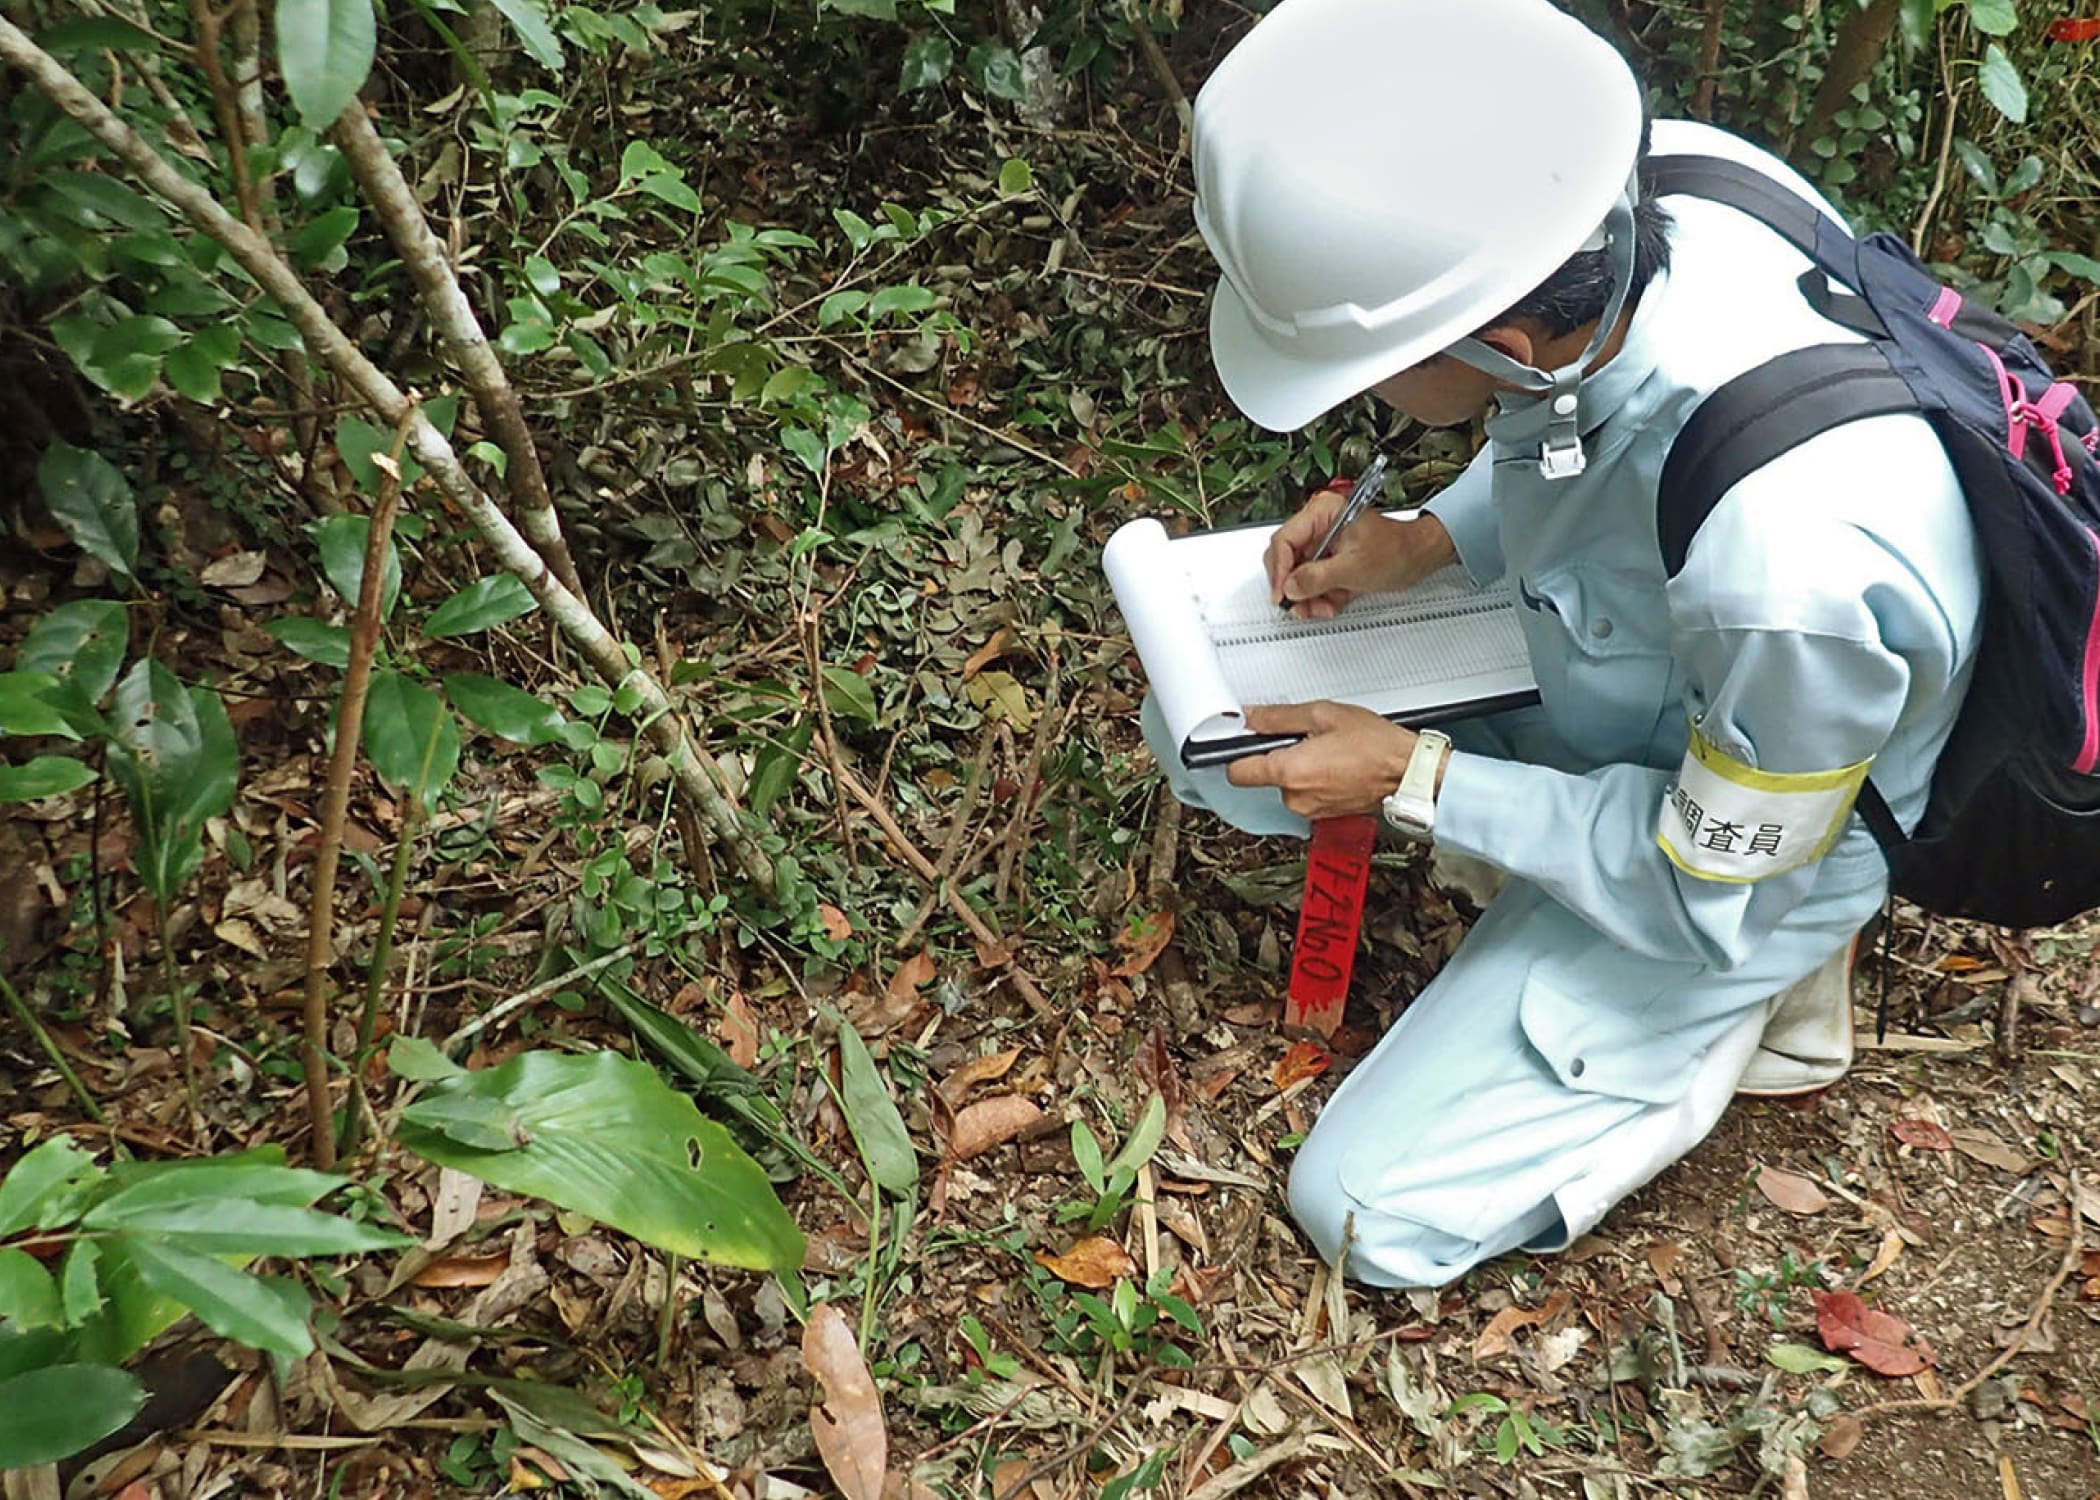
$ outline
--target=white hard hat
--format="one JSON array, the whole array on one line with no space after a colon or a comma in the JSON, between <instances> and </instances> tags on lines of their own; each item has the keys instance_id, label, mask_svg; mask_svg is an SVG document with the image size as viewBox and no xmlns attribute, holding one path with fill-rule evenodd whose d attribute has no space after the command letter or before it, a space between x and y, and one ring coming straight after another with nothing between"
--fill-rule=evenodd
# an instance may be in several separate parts
<instances>
[{"instance_id":1,"label":"white hard hat","mask_svg":"<svg viewBox=\"0 0 2100 1500\"><path fill-rule=\"evenodd\" d=\"M1284 0L1217 67L1195 102L1196 223L1223 271L1210 319L1213 359L1230 398L1260 426L1287 431L1440 350L1486 365L1464 337L1538 287L1576 251L1609 243L1621 266L1620 297L1631 261L1630 185L1642 130L1642 93L1622 58L1601 38L1545 0ZM1578 383L1502 361L1492 372L1561 398Z\"/></svg>"}]
</instances>

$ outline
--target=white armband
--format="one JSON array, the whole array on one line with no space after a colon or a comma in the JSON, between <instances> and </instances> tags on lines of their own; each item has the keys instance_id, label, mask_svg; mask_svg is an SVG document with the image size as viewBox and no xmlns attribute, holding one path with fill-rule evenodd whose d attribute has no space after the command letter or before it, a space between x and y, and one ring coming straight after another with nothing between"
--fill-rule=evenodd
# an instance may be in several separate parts
<instances>
[{"instance_id":1,"label":"white armband","mask_svg":"<svg viewBox=\"0 0 2100 1500\"><path fill-rule=\"evenodd\" d=\"M1659 815L1657 842L1676 867L1699 879L1746 883L1790 871L1820 858L1839 838L1871 762L1824 772L1775 773L1748 766L1725 754L1694 726L1685 761L1666 791Z\"/></svg>"}]
</instances>

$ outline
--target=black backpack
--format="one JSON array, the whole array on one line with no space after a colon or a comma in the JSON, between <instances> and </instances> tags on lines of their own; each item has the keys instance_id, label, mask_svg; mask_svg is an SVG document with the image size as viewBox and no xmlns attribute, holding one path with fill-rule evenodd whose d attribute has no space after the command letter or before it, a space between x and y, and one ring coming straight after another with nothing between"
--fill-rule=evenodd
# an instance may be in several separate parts
<instances>
[{"instance_id":1,"label":"black backpack","mask_svg":"<svg viewBox=\"0 0 2100 1500\"><path fill-rule=\"evenodd\" d=\"M1737 208L1764 223L1812 258L1800 288L1817 311L1869 341L1802 348L1747 372L1708 394L1675 440L1661 473L1656 519L1666 573L1675 578L1701 523L1734 483L1806 439L1845 422L1895 412L1918 412L1932 424L1957 474L1988 565L1984 628L1971 688L1935 770L1923 819L1907 838L1870 780L1856 805L1889 861L1894 892L1931 911L2020 927L2048 926L2100 905L2100 459L2100 422L2075 387L2054 377L2030 340L2011 323L1938 283L1900 239L1883 232L1857 241L1805 200L1759 172L1723 158L1670 154L1649 159L1642 178L1648 195L1689 194Z\"/></svg>"}]
</instances>

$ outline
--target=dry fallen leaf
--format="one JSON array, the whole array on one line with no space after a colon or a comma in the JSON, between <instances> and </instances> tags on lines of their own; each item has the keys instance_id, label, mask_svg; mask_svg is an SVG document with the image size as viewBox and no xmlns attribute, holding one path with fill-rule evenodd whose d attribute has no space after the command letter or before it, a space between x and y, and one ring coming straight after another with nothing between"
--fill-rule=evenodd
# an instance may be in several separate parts
<instances>
[{"instance_id":1,"label":"dry fallen leaf","mask_svg":"<svg viewBox=\"0 0 2100 1500\"><path fill-rule=\"evenodd\" d=\"M1804 1176L1768 1166L1760 1169L1756 1182L1759 1192L1769 1201L1788 1212L1799 1215L1810 1215L1822 1212L1829 1207L1829 1199L1815 1183Z\"/></svg>"},{"instance_id":2,"label":"dry fallen leaf","mask_svg":"<svg viewBox=\"0 0 2100 1500\"><path fill-rule=\"evenodd\" d=\"M1885 1232L1880 1246L1870 1265L1860 1278L1861 1286L1883 1273L1900 1257L1905 1244L1901 1231L1891 1228Z\"/></svg>"},{"instance_id":3,"label":"dry fallen leaf","mask_svg":"<svg viewBox=\"0 0 2100 1500\"><path fill-rule=\"evenodd\" d=\"M1002 1079L1021 1055L1021 1048L1012 1048L1002 1052L975 1058L960 1065L938 1084L938 1089L951 1105L959 1105L975 1084Z\"/></svg>"},{"instance_id":4,"label":"dry fallen leaf","mask_svg":"<svg viewBox=\"0 0 2100 1500\"><path fill-rule=\"evenodd\" d=\"M1891 1315L1869 1307L1852 1291L1820 1292L1814 1293L1819 1332L1827 1350L1844 1353L1879 1374L1896 1377L1919 1374L1935 1362L1936 1355L1908 1323Z\"/></svg>"},{"instance_id":5,"label":"dry fallen leaf","mask_svg":"<svg viewBox=\"0 0 2100 1500\"><path fill-rule=\"evenodd\" d=\"M950 1141L952 1156L958 1160L969 1160L1013 1139L1038 1121L1043 1112L1032 1100L1020 1095L1002 1095L969 1105L956 1114Z\"/></svg>"},{"instance_id":6,"label":"dry fallen leaf","mask_svg":"<svg viewBox=\"0 0 2100 1500\"><path fill-rule=\"evenodd\" d=\"M433 1262L413 1278L413 1285L429 1288L477 1288L491 1285L500 1277L509 1264L509 1254L500 1252L492 1255L473 1257L450 1257Z\"/></svg>"},{"instance_id":7,"label":"dry fallen leaf","mask_svg":"<svg viewBox=\"0 0 2100 1500\"><path fill-rule=\"evenodd\" d=\"M1678 1294L1679 1286L1676 1282L1676 1271L1686 1255L1685 1247L1674 1242L1663 1241L1649 1245L1647 1252L1648 1263L1665 1289L1673 1296Z\"/></svg>"},{"instance_id":8,"label":"dry fallen leaf","mask_svg":"<svg viewBox=\"0 0 2100 1500\"><path fill-rule=\"evenodd\" d=\"M2024 1174L2036 1163L2033 1157L2009 1145L1993 1133L1983 1129L1964 1129L1950 1132L1950 1139L1954 1148L1962 1154L1985 1164L2013 1174Z\"/></svg>"},{"instance_id":9,"label":"dry fallen leaf","mask_svg":"<svg viewBox=\"0 0 2100 1500\"><path fill-rule=\"evenodd\" d=\"M731 1060L741 1067L748 1069L754 1067L758 1061L760 1040L757 1022L741 992L732 991L717 1026L717 1033Z\"/></svg>"},{"instance_id":10,"label":"dry fallen leaf","mask_svg":"<svg viewBox=\"0 0 2100 1500\"><path fill-rule=\"evenodd\" d=\"M203 568L199 576L201 582L208 587L232 589L254 585L263 574L266 563L265 553L259 551L240 551L214 560Z\"/></svg>"},{"instance_id":11,"label":"dry fallen leaf","mask_svg":"<svg viewBox=\"0 0 2100 1500\"><path fill-rule=\"evenodd\" d=\"M1318 1077L1328 1069L1332 1061L1330 1054L1316 1043L1301 1040L1293 1044L1276 1066L1272 1074L1272 1084L1279 1092L1302 1080Z\"/></svg>"},{"instance_id":12,"label":"dry fallen leaf","mask_svg":"<svg viewBox=\"0 0 2100 1500\"><path fill-rule=\"evenodd\" d=\"M1864 1428L1859 1419L1848 1413L1841 1413L1835 1417L1818 1444L1825 1456L1835 1461L1844 1459L1857 1449L1864 1436Z\"/></svg>"},{"instance_id":13,"label":"dry fallen leaf","mask_svg":"<svg viewBox=\"0 0 2100 1500\"><path fill-rule=\"evenodd\" d=\"M1120 1278L1136 1274L1138 1268L1135 1261L1119 1242L1104 1236L1095 1235L1080 1240L1061 1256L1052 1256L1040 1251L1036 1253L1036 1261L1066 1283L1097 1290L1109 1288Z\"/></svg>"},{"instance_id":14,"label":"dry fallen leaf","mask_svg":"<svg viewBox=\"0 0 2100 1500\"><path fill-rule=\"evenodd\" d=\"M1145 917L1117 934L1114 945L1125 954L1124 962L1109 971L1114 977L1127 978L1142 974L1153 964L1172 938L1175 930L1175 917L1171 911L1162 910Z\"/></svg>"},{"instance_id":15,"label":"dry fallen leaf","mask_svg":"<svg viewBox=\"0 0 2100 1500\"><path fill-rule=\"evenodd\" d=\"M936 965L929 950L923 949L903 962L891 977L887 987L889 998L900 1001L915 998L919 989L936 977Z\"/></svg>"},{"instance_id":16,"label":"dry fallen leaf","mask_svg":"<svg viewBox=\"0 0 2100 1500\"><path fill-rule=\"evenodd\" d=\"M1952 1151L1955 1143L1947 1131L1936 1123L1921 1119L1898 1119L1891 1124L1891 1131L1900 1142L1918 1149L1934 1151Z\"/></svg>"},{"instance_id":17,"label":"dry fallen leaf","mask_svg":"<svg viewBox=\"0 0 2100 1500\"><path fill-rule=\"evenodd\" d=\"M1541 1308L1531 1309L1514 1305L1497 1312L1476 1342L1473 1353L1476 1361L1495 1357L1507 1352L1511 1348L1513 1334L1519 1329L1543 1323L1557 1316L1567 1308L1571 1300L1569 1293L1557 1291Z\"/></svg>"},{"instance_id":18,"label":"dry fallen leaf","mask_svg":"<svg viewBox=\"0 0 2100 1500\"><path fill-rule=\"evenodd\" d=\"M1004 652L1014 639L1014 633L1010 627L1002 625L993 634L989 640L965 661L962 671L962 680L966 682L973 678L986 666Z\"/></svg>"},{"instance_id":19,"label":"dry fallen leaf","mask_svg":"<svg viewBox=\"0 0 2100 1500\"><path fill-rule=\"evenodd\" d=\"M823 1384L824 1400L810 1409L811 1430L820 1458L846 1500L881 1500L887 1461L887 1435L879 1397L850 1328L835 1306L826 1302L813 1309L803 1336L803 1366Z\"/></svg>"},{"instance_id":20,"label":"dry fallen leaf","mask_svg":"<svg viewBox=\"0 0 2100 1500\"><path fill-rule=\"evenodd\" d=\"M827 937L834 941L842 942L851 937L854 929L851 920L837 907L827 903L819 903L819 914Z\"/></svg>"}]
</instances>

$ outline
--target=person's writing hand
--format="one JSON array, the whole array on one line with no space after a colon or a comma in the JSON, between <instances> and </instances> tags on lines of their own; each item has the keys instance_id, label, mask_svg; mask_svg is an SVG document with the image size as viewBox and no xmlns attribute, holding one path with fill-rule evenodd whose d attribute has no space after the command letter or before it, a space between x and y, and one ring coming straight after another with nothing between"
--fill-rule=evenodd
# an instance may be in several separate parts
<instances>
[{"instance_id":1,"label":"person's writing hand","mask_svg":"<svg viewBox=\"0 0 2100 1500\"><path fill-rule=\"evenodd\" d=\"M1248 708L1245 720L1250 731L1260 734L1298 734L1306 737L1293 746L1233 761L1226 769L1230 783L1245 787L1275 786L1280 790L1285 809L1312 820L1377 812L1384 798L1398 787L1414 749L1416 733L1364 708L1327 701Z\"/></svg>"},{"instance_id":2,"label":"person's writing hand","mask_svg":"<svg viewBox=\"0 0 2100 1500\"><path fill-rule=\"evenodd\" d=\"M1372 511L1364 515L1338 535L1327 555L1314 562L1304 560L1317 546L1346 502L1346 495L1332 488L1318 492L1272 536L1263 558L1275 602L1290 605L1301 619L1330 619L1358 593L1406 588L1456 559L1456 551L1441 521L1426 513L1411 521L1398 521Z\"/></svg>"}]
</instances>

